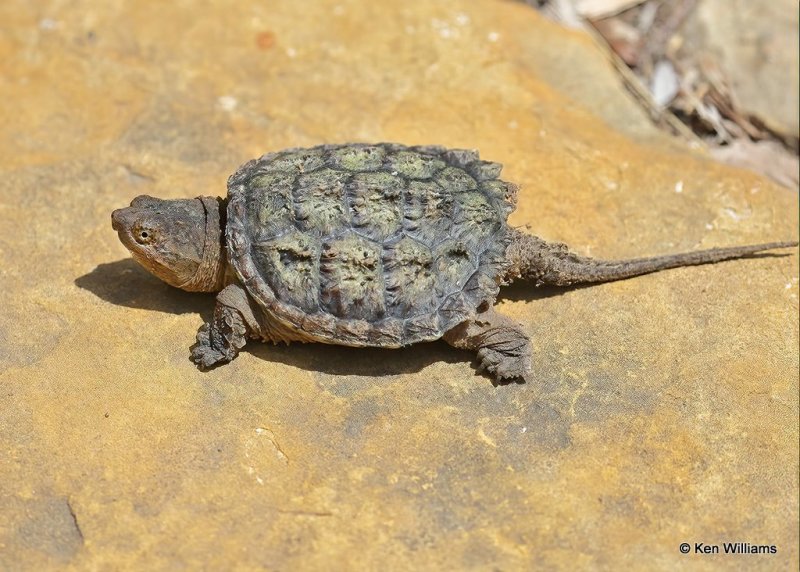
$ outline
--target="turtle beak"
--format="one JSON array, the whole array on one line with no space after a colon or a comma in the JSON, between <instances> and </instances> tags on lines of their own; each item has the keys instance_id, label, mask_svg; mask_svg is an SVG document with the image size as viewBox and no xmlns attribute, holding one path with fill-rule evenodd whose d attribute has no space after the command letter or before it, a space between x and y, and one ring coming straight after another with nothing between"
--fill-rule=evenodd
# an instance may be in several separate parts
<instances>
[{"instance_id":1,"label":"turtle beak","mask_svg":"<svg viewBox=\"0 0 800 572\"><path fill-rule=\"evenodd\" d=\"M129 250L137 248L138 246L133 239L132 234L134 227L140 219L143 213L141 208L131 206L115 210L111 213L112 227L118 234L119 238Z\"/></svg>"},{"instance_id":2,"label":"turtle beak","mask_svg":"<svg viewBox=\"0 0 800 572\"><path fill-rule=\"evenodd\" d=\"M122 243L131 253L135 254L139 246L134 240L132 236L133 229L140 214L140 209L133 207L126 207L120 209L114 210L111 215L112 223L112 227L117 233L119 239Z\"/></svg>"},{"instance_id":3,"label":"turtle beak","mask_svg":"<svg viewBox=\"0 0 800 572\"><path fill-rule=\"evenodd\" d=\"M112 227L115 231L120 232L130 227L132 220L130 208L121 208L113 211L111 215L112 221Z\"/></svg>"}]
</instances>

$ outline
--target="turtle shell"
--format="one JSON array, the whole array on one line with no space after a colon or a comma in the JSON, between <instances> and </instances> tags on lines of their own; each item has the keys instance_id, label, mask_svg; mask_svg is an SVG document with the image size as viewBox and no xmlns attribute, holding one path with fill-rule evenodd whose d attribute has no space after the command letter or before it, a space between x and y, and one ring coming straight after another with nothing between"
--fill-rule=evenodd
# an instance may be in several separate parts
<instances>
[{"instance_id":1,"label":"turtle shell","mask_svg":"<svg viewBox=\"0 0 800 572\"><path fill-rule=\"evenodd\" d=\"M302 330L306 339L351 346L396 347L440 338L443 333L472 316L484 301L493 302L498 292L497 277L504 264L509 237L506 220L516 201L516 186L497 179L502 165L481 161L475 151L451 150L436 146L410 147L394 144L346 144L287 150L245 163L229 180L226 233L229 261L247 291L272 318L292 330Z\"/></svg>"}]
</instances>

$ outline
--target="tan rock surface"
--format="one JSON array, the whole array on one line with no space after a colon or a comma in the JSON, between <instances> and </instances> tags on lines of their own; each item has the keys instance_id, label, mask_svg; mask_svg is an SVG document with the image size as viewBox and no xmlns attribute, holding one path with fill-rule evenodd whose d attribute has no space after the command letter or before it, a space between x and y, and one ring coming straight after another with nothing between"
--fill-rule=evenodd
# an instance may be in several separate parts
<instances>
[{"instance_id":1,"label":"tan rock surface","mask_svg":"<svg viewBox=\"0 0 800 572\"><path fill-rule=\"evenodd\" d=\"M533 335L537 383L496 387L472 370L470 355L437 343L394 351L252 344L233 364L203 374L188 361L188 348L214 298L171 290L135 267L110 228L109 212L141 193L170 197L223 193L226 176L242 162L270 149L349 140L387 140L479 148L483 156L506 164L505 176L524 187L514 222L592 255L613 257L797 237L797 197L751 174L726 168L665 141L650 128L617 83L605 60L582 35L560 31L520 3L477 1L207 3L31 3L14 0L0 5L0 170L0 308L0 569L551 569L796 569L798 565L798 256L770 257L674 271L607 285L561 292L511 288L499 304ZM683 541L774 543L777 555L680 555Z\"/></svg>"}]
</instances>

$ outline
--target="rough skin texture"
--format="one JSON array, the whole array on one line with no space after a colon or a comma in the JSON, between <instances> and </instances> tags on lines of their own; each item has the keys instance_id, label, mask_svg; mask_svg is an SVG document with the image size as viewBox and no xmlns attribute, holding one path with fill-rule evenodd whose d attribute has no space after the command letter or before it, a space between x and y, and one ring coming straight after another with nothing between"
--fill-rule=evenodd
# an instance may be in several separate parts
<instances>
[{"instance_id":1,"label":"rough skin texture","mask_svg":"<svg viewBox=\"0 0 800 572\"><path fill-rule=\"evenodd\" d=\"M531 341L522 327L492 308L499 285L523 279L538 285L562 286L618 280L671 268L745 257L767 250L796 246L797 242L779 242L618 261L596 260L571 253L566 246L508 228L507 217L516 204L516 186L498 179L501 165L480 160L476 152L438 147L409 147L393 144L348 144L289 150L264 156L242 166L228 181L228 201L211 197L165 200L140 195L126 208L112 212L112 223L126 247L143 266L169 284L190 291L219 292L213 319L199 330L191 358L203 369L233 360L250 337L275 342L316 342L353 346L395 347L442 338L453 346L476 352L480 368L497 380L526 379L531 375Z\"/></svg>"}]
</instances>

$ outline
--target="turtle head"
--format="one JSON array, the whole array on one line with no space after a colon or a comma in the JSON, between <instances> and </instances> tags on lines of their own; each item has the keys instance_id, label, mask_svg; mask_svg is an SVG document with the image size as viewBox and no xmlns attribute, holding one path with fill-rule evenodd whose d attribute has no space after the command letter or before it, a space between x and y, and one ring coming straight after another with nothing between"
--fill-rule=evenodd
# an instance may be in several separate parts
<instances>
[{"instance_id":1,"label":"turtle head","mask_svg":"<svg viewBox=\"0 0 800 572\"><path fill-rule=\"evenodd\" d=\"M224 251L223 246L224 200L213 197L200 197L193 199L164 200L144 195L134 198L129 207L112 211L112 227L117 231L121 241L139 263L158 278L171 285L189 291L215 292L222 289L225 271Z\"/></svg>"}]
</instances>

